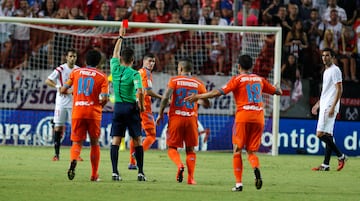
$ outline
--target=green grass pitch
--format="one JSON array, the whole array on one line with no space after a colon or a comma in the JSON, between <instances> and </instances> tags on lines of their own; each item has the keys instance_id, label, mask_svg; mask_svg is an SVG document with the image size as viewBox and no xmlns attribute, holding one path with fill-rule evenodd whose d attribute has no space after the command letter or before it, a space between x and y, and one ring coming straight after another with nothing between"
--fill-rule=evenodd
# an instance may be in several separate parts
<instances>
[{"instance_id":1,"label":"green grass pitch","mask_svg":"<svg viewBox=\"0 0 360 201\"><path fill-rule=\"evenodd\" d=\"M360 199L360 157L350 157L343 170L339 172L336 171L337 159L333 156L331 162L331 170L327 172L315 172L310 169L323 161L323 156L297 155L281 155L276 157L263 154L259 154L263 184L263 188L257 191L254 185L254 175L243 153L244 169L243 180L244 188L242 192L231 192L231 188L234 184L234 179L232 167L232 154L228 152L197 152L197 164L195 174L197 185L186 185L187 174L185 169L185 182L177 183L175 179L177 168L169 159L166 151L151 150L145 153L145 164L144 169L148 182L137 182L137 171L127 169L129 153L125 151L120 152L119 161L119 168L123 181L114 183L111 179L111 165L109 149L101 148L101 160L99 170L101 182L90 182L90 171L89 148L83 148L81 155L85 161L78 163L74 180L69 181L67 177L67 171L69 164L69 147L61 147L61 160L57 162L52 162L53 147L0 146L0 199L6 201L46 201L69 201L74 200L81 201L104 200L108 201L115 200L130 201L134 200L169 201L185 200L198 201L263 200L290 201L332 200L337 201L354 201ZM181 151L183 162L186 155Z\"/></svg>"}]
</instances>

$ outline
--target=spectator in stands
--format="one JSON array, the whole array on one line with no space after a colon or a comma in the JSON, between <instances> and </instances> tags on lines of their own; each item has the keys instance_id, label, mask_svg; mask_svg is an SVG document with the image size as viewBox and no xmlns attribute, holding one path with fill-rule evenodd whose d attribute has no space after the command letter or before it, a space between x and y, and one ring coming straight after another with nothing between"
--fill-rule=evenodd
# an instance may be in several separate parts
<instances>
[{"instance_id":1,"label":"spectator in stands","mask_svg":"<svg viewBox=\"0 0 360 201\"><path fill-rule=\"evenodd\" d=\"M320 21L318 12L317 8L313 8L312 10L311 8L310 18L304 21L304 32L307 33L308 43L309 41L309 47L303 52L304 54L304 61L303 66L305 67L302 76L304 78L314 78L319 76L319 71L318 69L321 62L320 57L321 59L321 53L320 55L319 47L321 39L318 28L320 23L322 23ZM313 66L313 68L305 68L308 66ZM316 70L315 68L316 65Z\"/></svg>"},{"instance_id":2,"label":"spectator in stands","mask_svg":"<svg viewBox=\"0 0 360 201\"><path fill-rule=\"evenodd\" d=\"M327 7L327 0L312 0L312 4L313 8L317 8L318 9L320 14L323 14L325 11Z\"/></svg>"},{"instance_id":3,"label":"spectator in stands","mask_svg":"<svg viewBox=\"0 0 360 201\"><path fill-rule=\"evenodd\" d=\"M87 18L84 15L83 11L82 11L77 7L72 7L74 8L70 8L68 16L68 19L81 19L83 20Z\"/></svg>"},{"instance_id":4,"label":"spectator in stands","mask_svg":"<svg viewBox=\"0 0 360 201\"><path fill-rule=\"evenodd\" d=\"M328 6L322 16L322 20L327 22L330 21L331 21L331 11L335 9L337 11L338 15L337 15L339 22L344 22L344 24L347 20L347 16L345 10L337 5L337 0L328 0Z\"/></svg>"},{"instance_id":5,"label":"spectator in stands","mask_svg":"<svg viewBox=\"0 0 360 201\"><path fill-rule=\"evenodd\" d=\"M313 8L312 5L312 0L301 0L301 5L299 7L299 18L303 21L310 19L310 16Z\"/></svg>"},{"instance_id":6,"label":"spectator in stands","mask_svg":"<svg viewBox=\"0 0 360 201\"><path fill-rule=\"evenodd\" d=\"M281 26L282 28L282 42L284 43L285 41L287 32L291 30L292 27L287 23L286 18L287 14L287 10L285 6L280 6L276 15L269 15L265 10L263 13L263 18L265 22L269 21L270 23L267 25L277 26Z\"/></svg>"},{"instance_id":7,"label":"spectator in stands","mask_svg":"<svg viewBox=\"0 0 360 201\"><path fill-rule=\"evenodd\" d=\"M180 18L183 24L196 24L198 23L198 19L194 18L191 12L192 6L189 2L185 2L182 7L181 11Z\"/></svg>"},{"instance_id":8,"label":"spectator in stands","mask_svg":"<svg viewBox=\"0 0 360 201\"><path fill-rule=\"evenodd\" d=\"M289 54L285 63L282 65L281 70L281 80L282 84L286 85L288 88L293 89L296 79L300 78L300 71L299 67L296 62L296 58L293 54Z\"/></svg>"},{"instance_id":9,"label":"spectator in stands","mask_svg":"<svg viewBox=\"0 0 360 201\"><path fill-rule=\"evenodd\" d=\"M91 0L93 1L88 1L86 8L86 12L87 16L88 19L93 20L96 15L98 15L98 13L100 13L101 6L102 2L102 0Z\"/></svg>"},{"instance_id":10,"label":"spectator in stands","mask_svg":"<svg viewBox=\"0 0 360 201\"><path fill-rule=\"evenodd\" d=\"M176 53L178 48L179 48L178 41L180 41L181 35L181 33L172 33L168 34L164 34L164 42L163 46L162 51L164 55L164 62L163 64L165 69L164 71L172 75L176 74L175 53ZM182 20L180 18L180 12L177 10L173 10L171 13L171 18L169 22L170 23L178 24L182 24Z\"/></svg>"},{"instance_id":11,"label":"spectator in stands","mask_svg":"<svg viewBox=\"0 0 360 201\"><path fill-rule=\"evenodd\" d=\"M116 21L122 21L123 19L127 19L128 17L127 8L123 6L117 6L115 10L115 14L114 19Z\"/></svg>"},{"instance_id":12,"label":"spectator in stands","mask_svg":"<svg viewBox=\"0 0 360 201\"><path fill-rule=\"evenodd\" d=\"M303 53L304 49L308 48L308 41L306 33L303 30L302 20L298 20L293 24L292 29L288 34L287 34L285 42L285 47L287 47L289 49L287 50L289 54L293 54L295 56L297 64L301 64L298 62L301 62L303 57Z\"/></svg>"},{"instance_id":13,"label":"spectator in stands","mask_svg":"<svg viewBox=\"0 0 360 201\"><path fill-rule=\"evenodd\" d=\"M143 5L142 1L139 0L135 2L132 13L131 14L129 20L133 22L148 22L148 17L147 13L144 12ZM134 45L135 55L135 59L134 66L137 67L141 65L142 59L146 52L145 41L144 41L141 39L137 40L135 40L133 44ZM144 28L132 28L128 30L132 33L141 33L145 32L146 29Z\"/></svg>"},{"instance_id":14,"label":"spectator in stands","mask_svg":"<svg viewBox=\"0 0 360 201\"><path fill-rule=\"evenodd\" d=\"M238 25L241 26L243 25L243 12L245 8L246 14L245 13L246 18L246 26L257 26L258 24L258 18L254 14L250 12L251 10L251 1L249 0L243 0L243 6L242 10L239 11L237 16L238 18Z\"/></svg>"},{"instance_id":15,"label":"spectator in stands","mask_svg":"<svg viewBox=\"0 0 360 201\"><path fill-rule=\"evenodd\" d=\"M268 0L266 1L262 1L261 4L261 10L262 15L270 17L274 15L278 14L278 11L281 6L283 6L283 3L279 0Z\"/></svg>"},{"instance_id":16,"label":"spectator in stands","mask_svg":"<svg viewBox=\"0 0 360 201\"><path fill-rule=\"evenodd\" d=\"M320 36L318 28L320 24L318 9L314 8L312 8L310 14L310 18L304 21L304 32L307 33L307 36L310 44L314 43L317 47L319 45L321 37Z\"/></svg>"},{"instance_id":17,"label":"spectator in stands","mask_svg":"<svg viewBox=\"0 0 360 201\"><path fill-rule=\"evenodd\" d=\"M321 35L323 35L323 32L328 29L331 29L333 34L334 34L334 39L336 43L339 41L341 34L343 26L342 23L339 22L338 13L339 12L335 9L333 9L330 13L330 21L324 21L321 23L320 24L318 28L320 36Z\"/></svg>"},{"instance_id":18,"label":"spectator in stands","mask_svg":"<svg viewBox=\"0 0 360 201\"><path fill-rule=\"evenodd\" d=\"M213 17L214 15L214 9L215 5L212 0L203 0L200 8L198 11L198 16L203 16L203 8L208 7L210 9L209 16L209 17Z\"/></svg>"},{"instance_id":19,"label":"spectator in stands","mask_svg":"<svg viewBox=\"0 0 360 201\"><path fill-rule=\"evenodd\" d=\"M38 17L43 18L55 18L57 14L58 6L57 8L56 0L45 0L42 4L41 9L38 13Z\"/></svg>"},{"instance_id":20,"label":"spectator in stands","mask_svg":"<svg viewBox=\"0 0 360 201\"><path fill-rule=\"evenodd\" d=\"M160 23L168 23L171 18L171 13L168 12L165 8L165 4L164 0L156 0L155 5L155 6L157 10L157 18Z\"/></svg>"},{"instance_id":21,"label":"spectator in stands","mask_svg":"<svg viewBox=\"0 0 360 201\"><path fill-rule=\"evenodd\" d=\"M101 20L110 21L114 21L114 20L113 16L111 16L108 3L107 2L103 2L101 5L100 13L94 17L94 20Z\"/></svg>"},{"instance_id":22,"label":"spectator in stands","mask_svg":"<svg viewBox=\"0 0 360 201\"><path fill-rule=\"evenodd\" d=\"M214 74L215 72L215 75L224 75L224 70L225 56L226 48L225 37L224 33L218 32L213 32L208 36L209 40L208 44L207 42L207 46L209 53L209 57L213 71ZM219 18L217 17L213 17L212 20L212 25L217 25L219 22Z\"/></svg>"},{"instance_id":23,"label":"spectator in stands","mask_svg":"<svg viewBox=\"0 0 360 201\"><path fill-rule=\"evenodd\" d=\"M337 55L338 53L338 44L334 37L333 31L330 29L326 29L324 35L323 40L321 40L319 47L319 48L321 51L326 48L331 48ZM336 61L335 63L337 63Z\"/></svg>"},{"instance_id":24,"label":"spectator in stands","mask_svg":"<svg viewBox=\"0 0 360 201\"><path fill-rule=\"evenodd\" d=\"M221 16L227 21L227 25L230 25L233 21L233 5L231 1L229 0L221 0L220 3Z\"/></svg>"},{"instance_id":25,"label":"spectator in stands","mask_svg":"<svg viewBox=\"0 0 360 201\"><path fill-rule=\"evenodd\" d=\"M299 15L298 6L295 4L289 3L287 7L287 15L285 21L286 19L287 24L291 27L293 27L293 26L298 19L299 21Z\"/></svg>"},{"instance_id":26,"label":"spectator in stands","mask_svg":"<svg viewBox=\"0 0 360 201\"><path fill-rule=\"evenodd\" d=\"M359 81L356 76L356 69L357 41L355 33L351 26L345 26L342 33L341 38L339 42L339 52L340 60L342 64L343 68L344 80L347 81L351 80L352 81L357 83Z\"/></svg>"},{"instance_id":27,"label":"spectator in stands","mask_svg":"<svg viewBox=\"0 0 360 201\"><path fill-rule=\"evenodd\" d=\"M155 7L151 7L149 10L148 15L148 21L151 22L156 23L160 23L157 18L157 11Z\"/></svg>"},{"instance_id":28,"label":"spectator in stands","mask_svg":"<svg viewBox=\"0 0 360 201\"><path fill-rule=\"evenodd\" d=\"M18 25L14 25L14 29L12 35L12 53L10 57L10 68L27 67L29 54L31 54L30 41L30 27L24 26L25 25L16 24ZM33 17L33 13L27 1L28 0L21 0L19 4L19 8L15 10L15 16L18 17L26 17L31 18Z\"/></svg>"},{"instance_id":29,"label":"spectator in stands","mask_svg":"<svg viewBox=\"0 0 360 201\"><path fill-rule=\"evenodd\" d=\"M202 11L199 18L198 23L200 25L209 25L211 24L211 20L212 20L210 15L211 13L211 7L209 6L205 6L201 8L201 12Z\"/></svg>"},{"instance_id":30,"label":"spectator in stands","mask_svg":"<svg viewBox=\"0 0 360 201\"><path fill-rule=\"evenodd\" d=\"M212 17L218 17L218 25L223 26L227 26L229 25L227 20L226 19L222 17L222 13L220 9L218 8L217 7L214 11L214 16Z\"/></svg>"},{"instance_id":31,"label":"spectator in stands","mask_svg":"<svg viewBox=\"0 0 360 201\"><path fill-rule=\"evenodd\" d=\"M8 58L10 54L12 48L12 44L10 39L11 31L11 25L7 23L0 23L0 51L1 55L0 60L0 68L2 68L8 65ZM13 0L5 0L1 3L0 8L0 16L13 16L15 11L14 2Z\"/></svg>"}]
</instances>

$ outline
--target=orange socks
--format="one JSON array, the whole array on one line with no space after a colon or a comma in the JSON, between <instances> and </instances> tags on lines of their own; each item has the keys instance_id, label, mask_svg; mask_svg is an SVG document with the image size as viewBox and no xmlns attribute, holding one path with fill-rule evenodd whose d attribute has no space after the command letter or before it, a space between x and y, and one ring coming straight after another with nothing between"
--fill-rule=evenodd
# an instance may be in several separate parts
<instances>
[{"instance_id":1,"label":"orange socks","mask_svg":"<svg viewBox=\"0 0 360 201\"><path fill-rule=\"evenodd\" d=\"M168 150L168 155L169 157L177 166L178 167L182 165L182 163L179 152L176 150L178 149L172 148L169 147Z\"/></svg>"},{"instance_id":2,"label":"orange socks","mask_svg":"<svg viewBox=\"0 0 360 201\"><path fill-rule=\"evenodd\" d=\"M233 156L233 168L234 174L236 181L236 183L241 183L242 181L243 164L241 154L239 153L235 153Z\"/></svg>"},{"instance_id":3,"label":"orange socks","mask_svg":"<svg viewBox=\"0 0 360 201\"><path fill-rule=\"evenodd\" d=\"M252 153L254 154L249 154L248 156L248 160L250 164L253 169L255 168L259 168L259 160L256 154Z\"/></svg>"},{"instance_id":4,"label":"orange socks","mask_svg":"<svg viewBox=\"0 0 360 201\"><path fill-rule=\"evenodd\" d=\"M70 161L77 160L77 159L80 155L82 147L82 145L75 143L73 143L71 148L70 151Z\"/></svg>"},{"instance_id":5,"label":"orange socks","mask_svg":"<svg viewBox=\"0 0 360 201\"><path fill-rule=\"evenodd\" d=\"M92 175L93 177L97 177L98 175L98 170L100 158L100 146L98 145L93 145L95 146L91 146L90 155L91 164L92 168Z\"/></svg>"},{"instance_id":6,"label":"orange socks","mask_svg":"<svg viewBox=\"0 0 360 201\"><path fill-rule=\"evenodd\" d=\"M144 140L142 144L143 144L143 147L144 151L149 150L147 149L151 149L150 148L155 141L156 139L155 135L147 135Z\"/></svg>"},{"instance_id":7,"label":"orange socks","mask_svg":"<svg viewBox=\"0 0 360 201\"><path fill-rule=\"evenodd\" d=\"M187 152L186 155L186 163L188 170L188 180L194 179L194 175L196 160L196 156L195 152Z\"/></svg>"}]
</instances>

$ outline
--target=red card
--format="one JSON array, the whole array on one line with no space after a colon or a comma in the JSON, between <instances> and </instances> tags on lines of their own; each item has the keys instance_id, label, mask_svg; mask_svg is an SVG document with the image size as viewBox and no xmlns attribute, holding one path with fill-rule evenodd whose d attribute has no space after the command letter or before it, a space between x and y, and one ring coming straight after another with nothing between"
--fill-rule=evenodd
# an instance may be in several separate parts
<instances>
[{"instance_id":1,"label":"red card","mask_svg":"<svg viewBox=\"0 0 360 201\"><path fill-rule=\"evenodd\" d=\"M122 26L125 28L128 28L128 20L126 19L125 18L122 22Z\"/></svg>"}]
</instances>

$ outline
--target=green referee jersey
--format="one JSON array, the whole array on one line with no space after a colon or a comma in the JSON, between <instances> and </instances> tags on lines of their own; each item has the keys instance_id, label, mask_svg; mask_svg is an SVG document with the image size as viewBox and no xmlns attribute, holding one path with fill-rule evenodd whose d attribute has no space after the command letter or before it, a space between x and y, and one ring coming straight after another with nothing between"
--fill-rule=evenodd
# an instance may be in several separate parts
<instances>
[{"instance_id":1,"label":"green referee jersey","mask_svg":"<svg viewBox=\"0 0 360 201\"><path fill-rule=\"evenodd\" d=\"M110 61L110 66L112 77L113 86L115 97L115 102L124 102L135 103L136 101L136 89L141 88L142 88L142 83L140 74L135 70L131 67L127 66L124 66L120 64L120 59L116 58L112 58Z\"/></svg>"}]
</instances>

